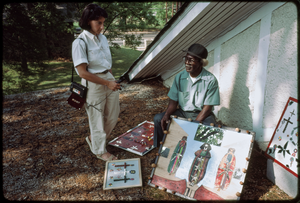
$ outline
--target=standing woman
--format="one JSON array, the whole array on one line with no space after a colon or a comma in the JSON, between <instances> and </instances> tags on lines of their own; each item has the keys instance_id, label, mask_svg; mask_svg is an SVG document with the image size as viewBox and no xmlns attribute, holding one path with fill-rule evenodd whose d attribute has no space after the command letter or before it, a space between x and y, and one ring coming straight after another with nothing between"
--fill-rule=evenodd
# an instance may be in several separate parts
<instances>
[{"instance_id":1,"label":"standing woman","mask_svg":"<svg viewBox=\"0 0 300 203\"><path fill-rule=\"evenodd\" d=\"M106 151L106 140L110 135L117 122L120 110L119 101L119 94L116 90L120 89L120 84L116 83L114 76L112 74L112 60L108 42L105 36L100 33L104 27L105 20L108 16L105 10L100 7L96 4L89 4L84 8L79 24L84 31L77 37L82 39L79 39L74 40L72 47L72 57L75 69L78 75L82 78L81 83L88 88L85 106L89 121L90 132L90 136L86 137L86 141L87 141L93 154L94 154L100 159L106 161L115 160L118 158Z\"/></svg>"}]
</instances>

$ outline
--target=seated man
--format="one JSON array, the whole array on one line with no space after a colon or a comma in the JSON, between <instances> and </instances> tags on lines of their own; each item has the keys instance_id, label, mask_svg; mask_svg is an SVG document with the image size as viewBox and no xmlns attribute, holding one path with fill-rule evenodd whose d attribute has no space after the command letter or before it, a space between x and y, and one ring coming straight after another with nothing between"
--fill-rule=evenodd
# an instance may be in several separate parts
<instances>
[{"instance_id":1,"label":"seated man","mask_svg":"<svg viewBox=\"0 0 300 203\"><path fill-rule=\"evenodd\" d=\"M170 98L168 106L165 112L155 115L154 120L154 146L158 147L163 137L163 131L166 129L167 123L170 119L170 115L175 115L186 118L191 118L195 122L202 122L206 124L216 123L214 115L212 111L214 105L220 105L220 100L218 82L214 75L203 68L209 63L206 59L208 54L207 49L203 46L199 44L193 44L187 50L182 50L187 53L184 59L186 69L176 75L168 96ZM179 105L179 109L177 109L178 103Z\"/></svg>"}]
</instances>

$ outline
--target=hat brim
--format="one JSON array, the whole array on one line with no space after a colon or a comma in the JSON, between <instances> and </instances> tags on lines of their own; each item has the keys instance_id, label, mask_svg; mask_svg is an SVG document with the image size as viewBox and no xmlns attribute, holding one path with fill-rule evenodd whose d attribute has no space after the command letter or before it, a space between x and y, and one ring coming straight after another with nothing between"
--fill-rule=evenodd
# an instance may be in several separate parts
<instances>
[{"instance_id":1,"label":"hat brim","mask_svg":"<svg viewBox=\"0 0 300 203\"><path fill-rule=\"evenodd\" d=\"M201 57L187 50L182 50L183 52L187 52L189 54L198 58L203 59Z\"/></svg>"}]
</instances>

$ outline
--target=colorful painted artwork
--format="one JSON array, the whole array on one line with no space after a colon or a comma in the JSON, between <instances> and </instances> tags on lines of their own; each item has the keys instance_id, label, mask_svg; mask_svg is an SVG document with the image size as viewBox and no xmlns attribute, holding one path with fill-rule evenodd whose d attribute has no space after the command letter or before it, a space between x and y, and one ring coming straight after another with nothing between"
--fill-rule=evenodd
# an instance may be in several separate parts
<instances>
[{"instance_id":1,"label":"colorful painted artwork","mask_svg":"<svg viewBox=\"0 0 300 203\"><path fill-rule=\"evenodd\" d=\"M218 168L215 184L215 187L218 188L218 192L220 190L226 190L231 182L232 176L234 172L236 161L234 153L235 153L235 149L233 148L229 148L228 152L222 159Z\"/></svg>"},{"instance_id":2,"label":"colorful painted artwork","mask_svg":"<svg viewBox=\"0 0 300 203\"><path fill-rule=\"evenodd\" d=\"M184 135L180 141L179 141L174 150L171 158L169 163L168 170L168 171L171 175L171 173L175 173L180 165L182 157L183 157L186 147L186 141L187 137L185 136Z\"/></svg>"},{"instance_id":3,"label":"colorful painted artwork","mask_svg":"<svg viewBox=\"0 0 300 203\"><path fill-rule=\"evenodd\" d=\"M111 145L142 156L149 152L150 151L154 148L153 143L153 138L154 126L153 122L145 121L140 124L134 128L129 130L125 133L121 135L108 143Z\"/></svg>"},{"instance_id":4,"label":"colorful painted artwork","mask_svg":"<svg viewBox=\"0 0 300 203\"><path fill-rule=\"evenodd\" d=\"M141 187L142 185L142 178L141 171L140 160L138 157L137 159L133 159L115 160L106 162L106 166L105 171L103 187L104 190L113 189L119 189L131 187Z\"/></svg>"},{"instance_id":5,"label":"colorful painted artwork","mask_svg":"<svg viewBox=\"0 0 300 203\"><path fill-rule=\"evenodd\" d=\"M297 177L298 175L297 169L299 166L299 162L297 153L298 147L298 100L294 99L295 98L290 97L287 102L282 114L277 125L266 151L265 154L270 158L287 170Z\"/></svg>"},{"instance_id":6,"label":"colorful painted artwork","mask_svg":"<svg viewBox=\"0 0 300 203\"><path fill-rule=\"evenodd\" d=\"M234 128L223 127L219 128L208 126L188 121L187 119L173 117L169 125L168 132L165 137L164 143L160 146L158 155L164 149L169 149L174 153L170 156L158 156L156 160L156 166L153 170L148 185L158 188L187 199L194 200L239 200L237 194L242 192L243 185L239 184L245 180L246 174L241 171L247 169L252 150L255 133L253 132L248 133L244 130L236 132ZM175 172L170 173L171 166L174 166L174 157L180 153L180 164ZM203 142L196 138L200 134L199 130L215 132L210 134L201 134L201 136L207 136L204 140L209 142ZM219 138L214 140L216 133L219 133ZM184 146L180 152L180 146Z\"/></svg>"},{"instance_id":7,"label":"colorful painted artwork","mask_svg":"<svg viewBox=\"0 0 300 203\"><path fill-rule=\"evenodd\" d=\"M199 183L203 178L205 174L209 159L211 158L211 155L209 151L211 150L211 147L207 142L200 147L200 150L197 150L195 153L195 157L191 165L189 172L189 185L192 186Z\"/></svg>"},{"instance_id":8,"label":"colorful painted artwork","mask_svg":"<svg viewBox=\"0 0 300 203\"><path fill-rule=\"evenodd\" d=\"M204 124L199 124L196 134L194 139L199 141L202 142L208 143L213 145L220 146L222 142L223 136L223 132L221 129L209 126L203 125Z\"/></svg>"}]
</instances>

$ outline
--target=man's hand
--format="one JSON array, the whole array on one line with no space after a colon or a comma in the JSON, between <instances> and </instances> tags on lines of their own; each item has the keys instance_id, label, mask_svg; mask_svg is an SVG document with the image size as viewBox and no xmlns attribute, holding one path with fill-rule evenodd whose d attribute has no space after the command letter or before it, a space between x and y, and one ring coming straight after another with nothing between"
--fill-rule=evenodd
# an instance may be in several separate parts
<instances>
[{"instance_id":1,"label":"man's hand","mask_svg":"<svg viewBox=\"0 0 300 203\"><path fill-rule=\"evenodd\" d=\"M165 130L167 125L167 121L170 121L170 115L175 112L177 108L178 102L170 99L169 102L167 109L164 116L163 117L161 121L161 126L163 131Z\"/></svg>"},{"instance_id":2,"label":"man's hand","mask_svg":"<svg viewBox=\"0 0 300 203\"><path fill-rule=\"evenodd\" d=\"M208 105L204 105L202 111L200 112L195 120L199 122L202 122L205 118L209 116L212 111L212 107L214 106Z\"/></svg>"},{"instance_id":3,"label":"man's hand","mask_svg":"<svg viewBox=\"0 0 300 203\"><path fill-rule=\"evenodd\" d=\"M166 114L165 114L162 119L161 122L162 131L164 131L166 128L167 124L170 120L170 116L169 116Z\"/></svg>"}]
</instances>

